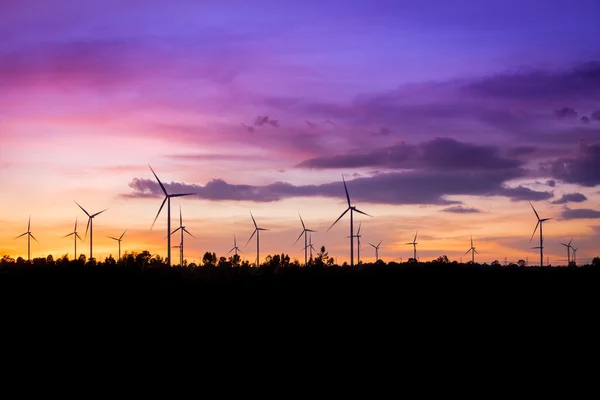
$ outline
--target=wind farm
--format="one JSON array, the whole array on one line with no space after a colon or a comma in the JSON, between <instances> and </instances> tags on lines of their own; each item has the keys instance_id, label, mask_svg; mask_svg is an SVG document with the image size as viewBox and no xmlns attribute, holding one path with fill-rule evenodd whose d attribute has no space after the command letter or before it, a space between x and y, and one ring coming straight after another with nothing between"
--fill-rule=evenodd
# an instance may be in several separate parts
<instances>
[{"instance_id":1,"label":"wind farm","mask_svg":"<svg viewBox=\"0 0 600 400\"><path fill-rule=\"evenodd\" d=\"M307 0L288 8L274 2L262 5L191 2L136 2L90 9L86 2L55 0L34 9L23 2L3 2L0 20L7 31L0 50L0 257L0 281L30 279L45 287L50 276L74 278L83 292L87 283L124 279L123 288L184 281L197 289L215 280L229 287L259 289L289 281L301 287L297 298L309 299L314 282L360 296L360 284L374 280L374 287L396 293L410 288L414 278L445 285L447 276L486 276L480 283L526 281L531 288L538 277L559 276L574 280L593 275L600 258L600 56L593 51L599 6L593 2L564 7L495 5L477 7L465 0L415 3L350 1L343 5Z\"/></svg>"}]
</instances>

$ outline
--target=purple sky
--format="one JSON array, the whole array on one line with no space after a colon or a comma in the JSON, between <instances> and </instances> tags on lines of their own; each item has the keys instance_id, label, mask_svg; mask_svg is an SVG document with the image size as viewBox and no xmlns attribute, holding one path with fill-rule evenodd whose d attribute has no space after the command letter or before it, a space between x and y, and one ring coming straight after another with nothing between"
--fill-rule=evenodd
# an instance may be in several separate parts
<instances>
[{"instance_id":1,"label":"purple sky","mask_svg":"<svg viewBox=\"0 0 600 400\"><path fill-rule=\"evenodd\" d=\"M0 1L0 177L6 190L0 194L0 206L19 211L2 217L0 252L22 253L22 243L11 241L30 212L47 223L40 230L62 229L78 210L60 207L74 198L123 211L105 219L106 232L140 224L136 244L155 243L159 251L163 246L159 233L144 233L160 204L159 189L146 165L150 162L167 183L199 193L196 199L183 201L196 231L215 230L214 240L201 237L190 247L191 259L206 250L219 251L222 238L230 238L239 215L246 225L248 207L268 217L281 233L264 248L293 253L286 235L296 236L295 210L304 209L305 219L325 229L343 209L342 172L348 177L353 198L377 217L367 223L386 241L388 258L406 258L405 237L419 227L434 245L423 249L423 258L435 258L442 252L458 256L470 232L486 241L487 259L535 257L528 239L535 224L527 199L556 218L554 231L548 226L548 253L557 259L564 256L558 241L573 235L587 248L578 255L590 258L598 248L600 208L600 7L599 1L304 1L295 3L278 1ZM318 239L345 260L347 220L337 232ZM39 252L66 252L70 245L49 237ZM457 227L455 233L440 228L441 222ZM238 234L244 237L251 227L243 225Z\"/></svg>"}]
</instances>

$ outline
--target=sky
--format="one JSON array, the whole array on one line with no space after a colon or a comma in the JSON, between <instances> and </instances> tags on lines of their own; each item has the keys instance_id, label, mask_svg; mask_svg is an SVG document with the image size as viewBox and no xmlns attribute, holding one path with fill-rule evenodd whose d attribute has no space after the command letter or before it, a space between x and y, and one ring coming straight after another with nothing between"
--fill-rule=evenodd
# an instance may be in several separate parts
<instances>
[{"instance_id":1,"label":"sky","mask_svg":"<svg viewBox=\"0 0 600 400\"><path fill-rule=\"evenodd\" d=\"M236 1L170 1L4 0L0 2L0 222L0 255L27 256L27 241L22 235L31 215L32 257L73 255L73 240L61 237L73 231L76 217L81 235L88 220L75 201L91 213L109 209L94 219L94 256L98 259L117 254L118 244L107 236L123 236L122 251L148 250L166 257L166 209L151 226L164 197L148 165L152 167L169 192L192 192L196 195L172 200L172 230L177 227L180 206L185 228L195 236L184 239L185 259L199 263L205 250L223 255L233 247L234 233L246 259L255 259L254 241L244 247L253 230L250 210L261 228L261 256L283 252L303 262L302 241L294 243L302 229L298 213L313 233L314 247L325 246L338 263L349 261L348 216L326 231L347 206L342 179L344 175L353 205L372 216L356 215L355 225L362 223L361 260L375 261L373 245L383 240L378 254L386 261L406 261L412 254L410 243L418 229L418 256L422 262L445 254L452 260L466 260L472 234L479 262L528 260L531 265L539 262L538 239L530 240L537 221L530 200L542 218L554 218L543 225L545 253L552 264L566 264L566 250L560 243L572 240L580 263L600 254L600 4L596 1L417 1ZM78 245L78 253L89 254L89 237Z\"/></svg>"}]
</instances>

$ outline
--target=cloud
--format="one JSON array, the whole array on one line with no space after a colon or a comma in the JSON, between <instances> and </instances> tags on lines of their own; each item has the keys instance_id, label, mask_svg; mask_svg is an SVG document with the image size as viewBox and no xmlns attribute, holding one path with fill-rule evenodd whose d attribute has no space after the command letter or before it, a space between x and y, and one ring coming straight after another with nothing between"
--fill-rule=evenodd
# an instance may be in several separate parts
<instances>
[{"instance_id":1,"label":"cloud","mask_svg":"<svg viewBox=\"0 0 600 400\"><path fill-rule=\"evenodd\" d=\"M518 171L498 171L474 170L466 174L452 171L417 171L384 173L368 177L361 177L348 182L348 188L353 202L383 204L431 204L444 205L459 204L460 202L448 199L448 196L460 195L503 196L516 200L535 200L544 199L553 196L547 192L537 192L521 187L515 189L505 187L503 182L520 176ZM212 200L221 200L271 202L294 197L313 197L318 196L341 199L345 198L342 181L315 185L296 186L285 182L277 182L269 185L259 186L230 184L220 179L215 179L204 185L178 183L172 182L164 185L170 193L196 193L198 198ZM128 185L133 189L133 193L122 195L129 198L146 197L162 197L162 192L155 180L135 178Z\"/></svg>"},{"instance_id":2,"label":"cloud","mask_svg":"<svg viewBox=\"0 0 600 400\"><path fill-rule=\"evenodd\" d=\"M362 153L339 154L333 156L312 158L295 165L299 168L330 169L372 167L385 167L393 169L463 170L482 169L487 170L510 169L516 169L523 165L522 161L509 159L501 156L498 148L491 146L463 143L451 138L438 138L415 145L402 143Z\"/></svg>"},{"instance_id":3,"label":"cloud","mask_svg":"<svg viewBox=\"0 0 600 400\"><path fill-rule=\"evenodd\" d=\"M521 185L515 188L509 188L507 187L497 193L502 196L509 197L513 201L521 201L526 200L533 201L546 200L553 197L553 193L545 191L543 192L539 192L525 187Z\"/></svg>"},{"instance_id":4,"label":"cloud","mask_svg":"<svg viewBox=\"0 0 600 400\"><path fill-rule=\"evenodd\" d=\"M554 111L555 116L559 119L572 119L576 118L579 114L572 108L568 107L564 107L562 108Z\"/></svg>"},{"instance_id":5,"label":"cloud","mask_svg":"<svg viewBox=\"0 0 600 400\"><path fill-rule=\"evenodd\" d=\"M557 200L552 202L554 204L565 204L569 202L582 202L587 200L586 196L580 193L572 193L568 194L564 194L561 198Z\"/></svg>"},{"instance_id":6,"label":"cloud","mask_svg":"<svg viewBox=\"0 0 600 400\"><path fill-rule=\"evenodd\" d=\"M268 116L257 116L254 121L253 125L257 127L262 127L268 124L274 127L279 127L279 122L276 120L270 119L270 117Z\"/></svg>"},{"instance_id":7,"label":"cloud","mask_svg":"<svg viewBox=\"0 0 600 400\"><path fill-rule=\"evenodd\" d=\"M444 212L456 213L463 214L476 213L480 213L481 211L475 208L471 208L460 206L452 206L454 207L449 207L442 210Z\"/></svg>"},{"instance_id":8,"label":"cloud","mask_svg":"<svg viewBox=\"0 0 600 400\"><path fill-rule=\"evenodd\" d=\"M316 124L311 122L307 120L305 120L305 122L309 128L314 129L318 126Z\"/></svg>"},{"instance_id":9,"label":"cloud","mask_svg":"<svg viewBox=\"0 0 600 400\"><path fill-rule=\"evenodd\" d=\"M574 98L579 99L588 97L595 98L600 90L600 62L592 61L580 64L571 69L559 71L532 70L526 71L508 72L486 77L470 84L466 85L465 90L470 93L499 98L541 100L558 100L568 98Z\"/></svg>"},{"instance_id":10,"label":"cloud","mask_svg":"<svg viewBox=\"0 0 600 400\"><path fill-rule=\"evenodd\" d=\"M582 116L581 118L581 122L585 124L589 124L590 122L590 121L589 117L585 116Z\"/></svg>"},{"instance_id":11,"label":"cloud","mask_svg":"<svg viewBox=\"0 0 600 400\"><path fill-rule=\"evenodd\" d=\"M555 178L570 183L575 183L590 187L600 184L600 144L587 145L583 142L581 142L578 154L575 158L562 158L552 162L547 163L543 166Z\"/></svg>"},{"instance_id":12,"label":"cloud","mask_svg":"<svg viewBox=\"0 0 600 400\"><path fill-rule=\"evenodd\" d=\"M561 219L564 220L581 219L600 218L600 212L592 209L570 209L566 208L568 209L563 210L561 214Z\"/></svg>"},{"instance_id":13,"label":"cloud","mask_svg":"<svg viewBox=\"0 0 600 400\"><path fill-rule=\"evenodd\" d=\"M600 121L600 110L597 110L593 112L590 117L593 120Z\"/></svg>"},{"instance_id":14,"label":"cloud","mask_svg":"<svg viewBox=\"0 0 600 400\"><path fill-rule=\"evenodd\" d=\"M550 187L556 187L556 181L554 180L549 180L545 183Z\"/></svg>"}]
</instances>

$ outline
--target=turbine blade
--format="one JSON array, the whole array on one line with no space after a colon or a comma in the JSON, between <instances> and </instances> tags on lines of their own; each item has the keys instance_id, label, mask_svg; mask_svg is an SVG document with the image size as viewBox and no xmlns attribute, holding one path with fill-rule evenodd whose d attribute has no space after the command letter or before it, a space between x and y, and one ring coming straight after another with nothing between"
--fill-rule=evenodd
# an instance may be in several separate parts
<instances>
[{"instance_id":1,"label":"turbine blade","mask_svg":"<svg viewBox=\"0 0 600 400\"><path fill-rule=\"evenodd\" d=\"M38 243L39 243L37 239L30 233L29 234L31 237L32 238Z\"/></svg>"},{"instance_id":2,"label":"turbine blade","mask_svg":"<svg viewBox=\"0 0 600 400\"><path fill-rule=\"evenodd\" d=\"M75 234L75 232L73 232L71 233L66 235L61 238L65 238Z\"/></svg>"},{"instance_id":3,"label":"turbine blade","mask_svg":"<svg viewBox=\"0 0 600 400\"><path fill-rule=\"evenodd\" d=\"M29 233L27 232L24 233L14 238L15 239L19 238Z\"/></svg>"},{"instance_id":4,"label":"turbine blade","mask_svg":"<svg viewBox=\"0 0 600 400\"><path fill-rule=\"evenodd\" d=\"M108 236L108 238L110 238L114 240L119 241L120 239L113 237Z\"/></svg>"},{"instance_id":5,"label":"turbine blade","mask_svg":"<svg viewBox=\"0 0 600 400\"><path fill-rule=\"evenodd\" d=\"M466 253L465 251L465 254L463 256L468 254L471 250L470 248L469 251L468 249Z\"/></svg>"},{"instance_id":6,"label":"turbine blade","mask_svg":"<svg viewBox=\"0 0 600 400\"><path fill-rule=\"evenodd\" d=\"M75 226L74 227L74 231L72 232L76 232L77 230L77 218L76 216Z\"/></svg>"},{"instance_id":7,"label":"turbine blade","mask_svg":"<svg viewBox=\"0 0 600 400\"><path fill-rule=\"evenodd\" d=\"M313 233L318 231L307 229L306 228L306 232L313 232Z\"/></svg>"},{"instance_id":8,"label":"turbine blade","mask_svg":"<svg viewBox=\"0 0 600 400\"><path fill-rule=\"evenodd\" d=\"M531 242L536 232L539 225L540 225L540 221L538 219L538 221L532 235L530 239L530 243Z\"/></svg>"},{"instance_id":9,"label":"turbine blade","mask_svg":"<svg viewBox=\"0 0 600 400\"><path fill-rule=\"evenodd\" d=\"M107 210L109 209L105 209L103 210L92 215L91 214L91 218L92 218L106 211Z\"/></svg>"},{"instance_id":10,"label":"turbine blade","mask_svg":"<svg viewBox=\"0 0 600 400\"><path fill-rule=\"evenodd\" d=\"M151 231L157 219L160 214L161 211L164 206L165 202L167 201L168 197L165 197L154 220L150 229Z\"/></svg>"},{"instance_id":11,"label":"turbine blade","mask_svg":"<svg viewBox=\"0 0 600 400\"><path fill-rule=\"evenodd\" d=\"M539 221L544 222L549 220L552 220L554 218L546 218Z\"/></svg>"},{"instance_id":12,"label":"turbine blade","mask_svg":"<svg viewBox=\"0 0 600 400\"><path fill-rule=\"evenodd\" d=\"M347 208L338 218L327 230L328 231L345 215L350 209L351 208Z\"/></svg>"},{"instance_id":13,"label":"turbine blade","mask_svg":"<svg viewBox=\"0 0 600 400\"><path fill-rule=\"evenodd\" d=\"M255 228L258 228L255 220L250 210L251 217L253 221Z\"/></svg>"},{"instance_id":14,"label":"turbine blade","mask_svg":"<svg viewBox=\"0 0 600 400\"><path fill-rule=\"evenodd\" d=\"M90 215L80 204L75 201L75 202L84 212L89 218L90 216Z\"/></svg>"},{"instance_id":15,"label":"turbine blade","mask_svg":"<svg viewBox=\"0 0 600 400\"><path fill-rule=\"evenodd\" d=\"M225 254L227 255L231 253L231 252L235 250L235 247L233 248L228 252Z\"/></svg>"},{"instance_id":16,"label":"turbine blade","mask_svg":"<svg viewBox=\"0 0 600 400\"><path fill-rule=\"evenodd\" d=\"M30 230L30 222L31 218L29 215L28 224L28 233Z\"/></svg>"},{"instance_id":17,"label":"turbine blade","mask_svg":"<svg viewBox=\"0 0 600 400\"><path fill-rule=\"evenodd\" d=\"M295 242L294 245L296 245L298 241L299 241L302 236L303 235L304 235L306 231L304 230L303 230Z\"/></svg>"},{"instance_id":18,"label":"turbine blade","mask_svg":"<svg viewBox=\"0 0 600 400\"><path fill-rule=\"evenodd\" d=\"M185 193L183 194L174 194L168 196L170 197L180 197L194 195L198 193Z\"/></svg>"},{"instance_id":19,"label":"turbine blade","mask_svg":"<svg viewBox=\"0 0 600 400\"><path fill-rule=\"evenodd\" d=\"M473 243L472 234L471 237L471 247L473 247Z\"/></svg>"},{"instance_id":20,"label":"turbine blade","mask_svg":"<svg viewBox=\"0 0 600 400\"><path fill-rule=\"evenodd\" d=\"M418 235L418 231L417 229L413 242L417 243L416 242L417 236Z\"/></svg>"},{"instance_id":21,"label":"turbine blade","mask_svg":"<svg viewBox=\"0 0 600 400\"><path fill-rule=\"evenodd\" d=\"M529 202L529 203L531 206L538 220L540 219L538 214L537 212L530 201Z\"/></svg>"},{"instance_id":22,"label":"turbine blade","mask_svg":"<svg viewBox=\"0 0 600 400\"><path fill-rule=\"evenodd\" d=\"M178 231L179 230L183 228L179 227L177 228L173 231L172 231L170 235L172 235Z\"/></svg>"},{"instance_id":23,"label":"turbine blade","mask_svg":"<svg viewBox=\"0 0 600 400\"><path fill-rule=\"evenodd\" d=\"M154 171L150 165L149 166L151 170L158 182L162 190L167 197L168 195L168 194L164 186Z\"/></svg>"},{"instance_id":24,"label":"turbine blade","mask_svg":"<svg viewBox=\"0 0 600 400\"><path fill-rule=\"evenodd\" d=\"M256 228L257 230L262 231L267 231L270 229L262 228Z\"/></svg>"},{"instance_id":25,"label":"turbine blade","mask_svg":"<svg viewBox=\"0 0 600 400\"><path fill-rule=\"evenodd\" d=\"M236 239L236 235L234 233L234 247L237 247Z\"/></svg>"},{"instance_id":26,"label":"turbine blade","mask_svg":"<svg viewBox=\"0 0 600 400\"><path fill-rule=\"evenodd\" d=\"M478 250L473 249L473 250L476 254L480 254L476 251Z\"/></svg>"},{"instance_id":27,"label":"turbine blade","mask_svg":"<svg viewBox=\"0 0 600 400\"><path fill-rule=\"evenodd\" d=\"M568 244L570 246L572 242L573 238L574 237L572 237Z\"/></svg>"},{"instance_id":28,"label":"turbine blade","mask_svg":"<svg viewBox=\"0 0 600 400\"><path fill-rule=\"evenodd\" d=\"M76 233L75 232L75 236L80 239L80 241L84 242L83 241L83 239L81 239L81 237Z\"/></svg>"},{"instance_id":29,"label":"turbine blade","mask_svg":"<svg viewBox=\"0 0 600 400\"><path fill-rule=\"evenodd\" d=\"M186 230L188 229L183 228L183 231L192 237L195 238L189 231Z\"/></svg>"},{"instance_id":30,"label":"turbine blade","mask_svg":"<svg viewBox=\"0 0 600 400\"><path fill-rule=\"evenodd\" d=\"M247 242L245 246L247 246L250 241L253 237L257 231L256 229L255 229L250 237Z\"/></svg>"},{"instance_id":31,"label":"turbine blade","mask_svg":"<svg viewBox=\"0 0 600 400\"><path fill-rule=\"evenodd\" d=\"M370 245L374 248L375 248L377 247L369 242L369 246Z\"/></svg>"},{"instance_id":32,"label":"turbine blade","mask_svg":"<svg viewBox=\"0 0 600 400\"><path fill-rule=\"evenodd\" d=\"M303 228L303 230L306 230L305 225L301 217L300 213L297 215L299 215Z\"/></svg>"},{"instance_id":33,"label":"turbine blade","mask_svg":"<svg viewBox=\"0 0 600 400\"><path fill-rule=\"evenodd\" d=\"M125 230L122 235L121 235L119 239L122 239L127 231L128 230Z\"/></svg>"},{"instance_id":34,"label":"turbine blade","mask_svg":"<svg viewBox=\"0 0 600 400\"><path fill-rule=\"evenodd\" d=\"M366 213L357 209L358 208L354 208L354 211L367 216L372 217L373 217L373 216Z\"/></svg>"},{"instance_id":35,"label":"turbine blade","mask_svg":"<svg viewBox=\"0 0 600 400\"><path fill-rule=\"evenodd\" d=\"M377 247L379 247L382 242L382 240L378 243Z\"/></svg>"},{"instance_id":36,"label":"turbine blade","mask_svg":"<svg viewBox=\"0 0 600 400\"><path fill-rule=\"evenodd\" d=\"M236 247L238 252L243 253L243 251L242 251L238 248Z\"/></svg>"},{"instance_id":37,"label":"turbine blade","mask_svg":"<svg viewBox=\"0 0 600 400\"><path fill-rule=\"evenodd\" d=\"M86 226L86 231L84 237L85 238L87 238L87 234L91 221L91 217L89 217L88 220L88 222Z\"/></svg>"},{"instance_id":38,"label":"turbine blade","mask_svg":"<svg viewBox=\"0 0 600 400\"><path fill-rule=\"evenodd\" d=\"M342 175L343 181L345 192L347 199L348 207L352 206L351 205L350 198L347 188L347 187L343 174Z\"/></svg>"},{"instance_id":39,"label":"turbine blade","mask_svg":"<svg viewBox=\"0 0 600 400\"><path fill-rule=\"evenodd\" d=\"M180 226L184 225L182 223L182 219L181 204L180 207Z\"/></svg>"},{"instance_id":40,"label":"turbine blade","mask_svg":"<svg viewBox=\"0 0 600 400\"><path fill-rule=\"evenodd\" d=\"M362 224L362 221L361 223L360 221L359 226L357 233L357 237L359 236Z\"/></svg>"}]
</instances>

